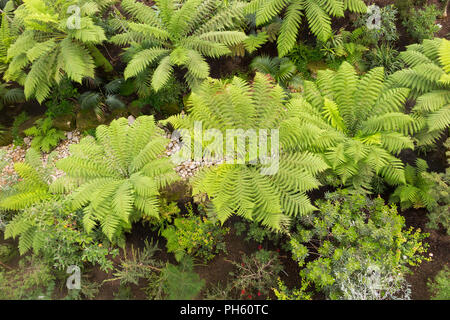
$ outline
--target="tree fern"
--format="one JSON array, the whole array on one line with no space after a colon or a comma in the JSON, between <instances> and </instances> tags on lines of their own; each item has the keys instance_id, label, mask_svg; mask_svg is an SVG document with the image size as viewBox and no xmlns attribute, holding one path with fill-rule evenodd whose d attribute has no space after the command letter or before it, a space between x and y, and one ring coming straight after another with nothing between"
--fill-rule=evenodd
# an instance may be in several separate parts
<instances>
[{"instance_id":1,"label":"tree fern","mask_svg":"<svg viewBox=\"0 0 450 320\"><path fill-rule=\"evenodd\" d=\"M63 131L57 129L52 127L53 123L52 118L47 118L43 119L40 119L35 122L35 126L25 130L24 133L28 136L34 137L31 143L31 147L37 150L41 150L44 152L49 152L58 145L59 141L65 138Z\"/></svg>"},{"instance_id":2,"label":"tree fern","mask_svg":"<svg viewBox=\"0 0 450 320\"><path fill-rule=\"evenodd\" d=\"M406 51L400 54L401 59L410 67L393 74L390 80L394 86L399 86L411 88L411 98L415 99L416 103L413 109L413 113L417 118L417 123L421 125L421 129L417 136L420 145L426 145L433 144L450 124L450 40L436 38L432 40L425 40L420 44L416 44L408 46Z\"/></svg>"},{"instance_id":3,"label":"tree fern","mask_svg":"<svg viewBox=\"0 0 450 320\"><path fill-rule=\"evenodd\" d=\"M413 118L403 113L403 106L409 93L409 89L403 88L389 89L384 81L384 68L374 68L362 77L357 76L354 68L345 61L336 72L329 70L319 71L316 82L305 81L305 88L303 96L293 101L298 113L298 121L289 125L298 127L298 134L289 141L292 146L300 146L322 154L336 175L341 179L342 183L358 188L370 189L371 178L376 174L381 175L390 184L400 184L405 183L404 169L401 161L394 156L404 149L413 149L413 143L407 134L415 129Z\"/></svg>"},{"instance_id":4,"label":"tree fern","mask_svg":"<svg viewBox=\"0 0 450 320\"><path fill-rule=\"evenodd\" d=\"M123 118L114 121L108 126L99 126L96 130L96 139L89 137L83 138L79 144L70 146L71 156L57 162L57 167L67 173L67 177L57 180L51 187L52 192L63 192L72 191L71 198L75 209L84 208L84 225L87 231L92 230L98 223L106 235L111 239L121 235L123 231L129 229L133 221L141 217L159 219L158 204L158 191L178 178L169 159L160 157L168 141L162 134L162 130L156 127L152 116L141 116L130 126L127 119Z\"/></svg>"},{"instance_id":5,"label":"tree fern","mask_svg":"<svg viewBox=\"0 0 450 320\"><path fill-rule=\"evenodd\" d=\"M311 0L251 0L246 10L249 13L256 13L256 25L262 25L269 22L278 15L284 12L284 19L278 39L278 51L280 56L286 55L295 45L302 20L306 19L313 34L317 36L320 40L325 41L331 34L331 17L344 17L344 11L347 10L354 12L365 13L368 9L362 0L325 0L321 1Z\"/></svg>"},{"instance_id":6,"label":"tree fern","mask_svg":"<svg viewBox=\"0 0 450 320\"><path fill-rule=\"evenodd\" d=\"M217 58L231 53L230 47L240 44L248 38L244 33L239 31L237 26L244 19L243 10L245 3L238 1L231 1L229 6L218 0L188 0L184 1L162 0L156 1L156 6L150 7L144 5L133 0L123 0L122 6L134 19L121 21L122 29L126 32L114 36L111 41L120 45L132 44L128 51L132 57L125 70L125 79L138 76L149 78L153 89L157 91L163 87L172 76L176 66L186 69L185 79L190 86L194 87L202 80L209 76L209 66L205 59L206 57Z\"/></svg>"},{"instance_id":7,"label":"tree fern","mask_svg":"<svg viewBox=\"0 0 450 320\"><path fill-rule=\"evenodd\" d=\"M300 90L302 85L302 81L301 77L298 73L296 65L291 61L287 58L279 58L277 57L273 58L266 56L261 56L254 58L250 66L254 70L261 73L265 73L271 75L277 83L287 89L289 88L293 90Z\"/></svg>"},{"instance_id":8,"label":"tree fern","mask_svg":"<svg viewBox=\"0 0 450 320\"><path fill-rule=\"evenodd\" d=\"M211 200L209 209L215 213L222 223L235 214L250 220L255 220L272 229L280 230L288 223L289 217L307 214L314 209L305 193L321 185L315 176L326 169L327 165L317 156L282 142L288 141L292 135L291 130L280 131L280 144L279 167L277 171L267 175L267 165L262 161L255 161L257 156L261 156L267 142L260 138L257 153L253 155L251 149L244 151L237 156L228 154L227 162L205 169L197 174L193 182L193 195L206 193ZM296 114L283 89L269 80L268 76L257 73L253 82L250 84L236 77L231 82L209 79L196 91L191 96L188 103L189 107L189 116L173 116L167 120L176 128L191 130L195 129L195 121L201 121L204 129L218 129L225 137L228 129L254 130L258 132L262 129L268 130L285 128ZM204 141L205 154L225 154L219 145L211 144ZM240 157L247 159L244 163L235 161ZM271 150L270 157L276 156L277 150ZM274 135L269 145L275 147Z\"/></svg>"},{"instance_id":9,"label":"tree fern","mask_svg":"<svg viewBox=\"0 0 450 320\"><path fill-rule=\"evenodd\" d=\"M84 77L94 77L94 70L98 61L99 51L94 46L103 42L106 38L103 29L95 24L92 17L99 11L104 2L96 3L91 1L25 0L22 5L18 7L14 13L14 22L21 25L22 32L10 46L7 52L7 60L9 65L4 77L6 81L13 80L25 86L25 94L27 98L35 97L40 103L47 98L53 85L59 83L66 74L72 80L80 83ZM70 15L67 9L72 5L80 6L80 17L79 26L72 26L68 23Z\"/></svg>"},{"instance_id":10,"label":"tree fern","mask_svg":"<svg viewBox=\"0 0 450 320\"><path fill-rule=\"evenodd\" d=\"M14 164L15 170L21 179L10 191L5 194L2 194L0 200L0 210L14 210L16 211L30 207L40 202L49 200L52 196L49 190L49 186L52 181L52 174L54 170L52 163L55 155L51 154L48 159L48 165L44 167L41 161L41 156L39 152L34 149L29 149L26 155L25 162L18 162Z\"/></svg>"}]
</instances>

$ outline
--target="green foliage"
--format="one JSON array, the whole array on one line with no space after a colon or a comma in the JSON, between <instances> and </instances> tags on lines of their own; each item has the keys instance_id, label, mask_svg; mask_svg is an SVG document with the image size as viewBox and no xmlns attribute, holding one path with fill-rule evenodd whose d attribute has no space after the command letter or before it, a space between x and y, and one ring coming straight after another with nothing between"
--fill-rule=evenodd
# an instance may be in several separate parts
<instances>
[{"instance_id":1,"label":"green foliage","mask_svg":"<svg viewBox=\"0 0 450 320\"><path fill-rule=\"evenodd\" d=\"M392 44L386 43L388 44L382 43L381 45L377 45L366 53L365 59L368 63L370 69L377 67L383 67L385 71L386 76L391 74L404 68L405 64L401 60L399 56L399 52L393 48Z\"/></svg>"},{"instance_id":2,"label":"green foliage","mask_svg":"<svg viewBox=\"0 0 450 320\"><path fill-rule=\"evenodd\" d=\"M29 117L25 111L24 111L19 114L19 115L15 117L11 130L12 138L13 136L13 141L14 145L18 146L22 146L24 144L23 139L20 135L20 126L29 119Z\"/></svg>"},{"instance_id":3,"label":"green foliage","mask_svg":"<svg viewBox=\"0 0 450 320\"><path fill-rule=\"evenodd\" d=\"M40 153L34 149L28 149L25 159L25 162L18 162L14 164L15 170L21 179L9 192L1 195L0 200L0 209L5 210L15 210L15 211L28 208L38 203L46 201L52 198L52 196L49 191L49 185L51 182L54 168L52 165L52 159L55 154L50 154L48 164L45 168L42 164Z\"/></svg>"},{"instance_id":4,"label":"green foliage","mask_svg":"<svg viewBox=\"0 0 450 320\"><path fill-rule=\"evenodd\" d=\"M243 10L245 3L240 1L231 1L228 6L219 0L189 0L179 3L169 0L162 0L156 1L157 7L150 7L133 0L122 0L121 7L134 18L132 19L123 19L118 23L119 29L126 31L111 38L111 42L120 45L132 45L126 52L132 56L124 72L124 78L138 77L156 91L162 89L173 75L175 66L186 69L185 79L191 88L195 87L198 83L209 76L209 66L205 57L216 58L231 54L230 47L241 43L248 38L243 32L237 30L244 17Z\"/></svg>"},{"instance_id":5,"label":"green foliage","mask_svg":"<svg viewBox=\"0 0 450 320\"><path fill-rule=\"evenodd\" d=\"M62 79L66 76L73 81L80 83L84 77L94 77L94 70L100 59L101 54L95 46L103 42L106 38L103 29L95 24L92 18L108 1L94 2L90 1L30 0L25 0L14 12L14 23L19 25L21 31L14 43L11 44L7 52L7 60L9 65L4 77L7 81L14 80L24 86L26 98L35 97L41 104L49 95L52 87L60 83ZM70 12L68 8L72 5L78 5L81 9L80 26L70 25Z\"/></svg>"},{"instance_id":6,"label":"green foliage","mask_svg":"<svg viewBox=\"0 0 450 320\"><path fill-rule=\"evenodd\" d=\"M307 293L306 290L308 288L309 284L308 282L302 281L301 289L297 289L289 290L283 282L279 279L278 280L278 288L273 288L275 296L276 296L278 300L312 300L312 298L311 294Z\"/></svg>"},{"instance_id":7,"label":"green foliage","mask_svg":"<svg viewBox=\"0 0 450 320\"><path fill-rule=\"evenodd\" d=\"M7 53L9 48L14 41L16 37L15 33L12 27L12 20L14 9L15 9L13 1L6 1L2 7L1 19L0 32L0 73L3 74L7 68Z\"/></svg>"},{"instance_id":8,"label":"green foliage","mask_svg":"<svg viewBox=\"0 0 450 320\"><path fill-rule=\"evenodd\" d=\"M431 282L431 278L428 282L428 286L432 294L431 300L450 300L450 268L446 265L436 276Z\"/></svg>"},{"instance_id":9,"label":"green foliage","mask_svg":"<svg viewBox=\"0 0 450 320\"><path fill-rule=\"evenodd\" d=\"M345 60L359 69L364 69L362 59L363 53L369 49L363 44L364 30L363 28L358 28L351 32L341 29L338 34L333 33L327 39L326 41L318 41L318 45L324 53L324 55L328 61L332 63L337 61L341 62Z\"/></svg>"},{"instance_id":10,"label":"green foliage","mask_svg":"<svg viewBox=\"0 0 450 320\"><path fill-rule=\"evenodd\" d=\"M250 64L250 68L257 72L268 74L279 84L283 87L292 91L300 91L302 86L302 79L298 72L296 65L291 61L287 58L281 58L277 57L273 58L266 56L260 56L253 59L252 63Z\"/></svg>"},{"instance_id":11,"label":"green foliage","mask_svg":"<svg viewBox=\"0 0 450 320\"><path fill-rule=\"evenodd\" d=\"M51 299L55 284L55 278L50 267L41 260L35 257L27 257L24 259L20 260L18 268L13 270L2 270L0 264L0 300L26 300Z\"/></svg>"},{"instance_id":12,"label":"green foliage","mask_svg":"<svg viewBox=\"0 0 450 320\"><path fill-rule=\"evenodd\" d=\"M74 113L74 98L78 96L78 90L72 86L72 82L68 78L64 78L57 86L55 86L45 104L47 108L46 116L53 119L57 117L66 115Z\"/></svg>"},{"instance_id":13,"label":"green foliage","mask_svg":"<svg viewBox=\"0 0 450 320\"><path fill-rule=\"evenodd\" d=\"M428 166L425 160L417 159L415 168L408 164L405 169L405 176L406 184L397 187L390 197L390 201L396 203L400 203L402 210L404 210L412 207L417 208L422 208L424 207L430 210L436 206L437 204L433 190L434 183L426 175Z\"/></svg>"},{"instance_id":14,"label":"green foliage","mask_svg":"<svg viewBox=\"0 0 450 320\"><path fill-rule=\"evenodd\" d=\"M192 256L201 258L205 263L212 259L221 251L226 251L224 236L229 232L229 228L222 228L216 223L203 216L203 217L196 215L190 215L186 217L176 218L173 225L170 225L164 229L161 233L167 240L167 244L166 244L168 252L173 252L177 261L180 261L186 254Z\"/></svg>"},{"instance_id":15,"label":"green foliage","mask_svg":"<svg viewBox=\"0 0 450 320\"><path fill-rule=\"evenodd\" d=\"M436 18L440 15L440 11L436 7L435 5L427 5L422 9L417 9L411 8L408 14L403 21L403 24L406 28L409 34L416 40L420 42L426 39L432 39L435 33L439 31L439 27L436 23Z\"/></svg>"},{"instance_id":16,"label":"green foliage","mask_svg":"<svg viewBox=\"0 0 450 320\"><path fill-rule=\"evenodd\" d=\"M165 85L165 86L156 92L152 89L149 90L148 86L138 78L136 78L134 82L138 94L140 98L132 103L141 109L149 104L152 110L162 114L165 116L169 116L174 114L180 112L183 105L183 98L188 91L187 85L171 77Z\"/></svg>"},{"instance_id":17,"label":"green foliage","mask_svg":"<svg viewBox=\"0 0 450 320\"><path fill-rule=\"evenodd\" d=\"M425 178L429 180L431 184L431 188L430 193L435 201L435 206L429 209L429 214L428 216L429 220L427 227L439 229L441 225L447 230L447 234L450 234L450 168L447 166L445 173L437 173L433 172L429 173L424 173ZM444 146L447 148L447 161L450 165L450 139L447 140Z\"/></svg>"},{"instance_id":18,"label":"green foliage","mask_svg":"<svg viewBox=\"0 0 450 320\"><path fill-rule=\"evenodd\" d=\"M24 131L27 136L32 136L33 138L31 143L31 147L38 150L49 153L53 148L57 146L60 141L65 138L63 131L57 129L52 127L53 123L52 118L43 118L37 120L34 126Z\"/></svg>"},{"instance_id":19,"label":"green foliage","mask_svg":"<svg viewBox=\"0 0 450 320\"><path fill-rule=\"evenodd\" d=\"M326 194L325 199L317 202L319 210L313 214L303 218L296 234L292 237L293 255L300 265L305 267L301 272L302 278L312 283L319 290L325 293L330 299L336 299L354 297L366 297L366 299L394 299L409 294L404 282L404 274L409 271L408 267L420 264L422 260L427 260L422 255L426 252L427 244L422 242L427 235L411 229L404 230L405 225L404 218L398 214L395 206L386 206L380 197L372 200L362 195L356 194L351 195L346 190L330 194ZM377 281L370 281L372 272L377 273Z\"/></svg>"},{"instance_id":20,"label":"green foliage","mask_svg":"<svg viewBox=\"0 0 450 320\"><path fill-rule=\"evenodd\" d=\"M60 193L70 191L74 209L83 209L84 214L83 221L85 228L89 233L98 224L110 240L116 237L122 237L123 231L130 230L132 222L144 217L159 220L158 198L159 190L178 179L170 159L158 157L164 152L168 139L163 136L163 131L156 126L152 116L138 117L130 126L127 119L123 118L112 121L109 126L101 125L96 130L96 138L89 136L82 139L79 144L70 146L71 157L57 161L57 167L67 173L67 177L63 177L52 184L51 190Z\"/></svg>"},{"instance_id":21,"label":"green foliage","mask_svg":"<svg viewBox=\"0 0 450 320\"><path fill-rule=\"evenodd\" d=\"M416 119L417 125L420 129L416 136L419 146L433 144L450 124L450 40L436 38L432 40L425 40L420 44L416 44L408 46L406 51L401 53L400 58L410 67L395 73L390 77L390 83L394 86L407 87L411 89L410 97L417 101L413 109Z\"/></svg>"},{"instance_id":22,"label":"green foliage","mask_svg":"<svg viewBox=\"0 0 450 320\"><path fill-rule=\"evenodd\" d=\"M288 222L289 217L306 214L314 209L305 193L320 185L315 176L326 169L327 165L317 156L299 149L296 145L289 143L295 134L289 125L296 121L297 110L296 100L287 101L286 93L279 85L275 85L264 75L257 73L251 85L236 76L231 82L209 79L196 91L192 93L188 102L188 116L175 116L167 119L176 129L180 128L193 130L195 121L202 121L203 129L213 128L219 130L225 138L227 129L254 130L258 133L260 129L280 129L280 155L276 156L277 150L272 150L271 155L279 158L278 172L271 172L266 162L260 163L256 157L263 156L261 148L267 146L267 141L260 143L259 147L252 146L241 152L239 156L229 154L226 163L204 169L197 174L193 182L193 195L207 194L210 200L208 211L214 213L222 223L235 214L261 223L270 228L279 230ZM226 154L223 141L210 144L203 140L205 149L204 154L217 157Z\"/></svg>"},{"instance_id":23,"label":"green foliage","mask_svg":"<svg viewBox=\"0 0 450 320\"><path fill-rule=\"evenodd\" d=\"M254 222L238 222L234 224L235 231L237 236L245 235L245 241L254 241L258 243L262 243L266 240L270 241L273 243L279 243L281 239L280 233L275 233L267 228L261 227L258 223Z\"/></svg>"},{"instance_id":24,"label":"green foliage","mask_svg":"<svg viewBox=\"0 0 450 320\"><path fill-rule=\"evenodd\" d=\"M396 22L397 18L398 10L394 5L387 5L380 8L380 24L379 28L375 28L371 29L367 28L366 24L370 17L369 13L360 14L354 24L357 28L361 28L364 32L364 39L373 44L377 44L381 41L384 43L397 41L399 39L399 35L396 26Z\"/></svg>"},{"instance_id":25,"label":"green foliage","mask_svg":"<svg viewBox=\"0 0 450 320\"><path fill-rule=\"evenodd\" d=\"M104 118L104 114L113 110L120 109L125 109L126 105L121 99L119 94L124 86L125 82L122 78L115 79L105 84L102 79L96 78L92 84L93 90L83 92L78 98L79 105L82 112L93 110L99 119Z\"/></svg>"},{"instance_id":26,"label":"green foliage","mask_svg":"<svg viewBox=\"0 0 450 320\"><path fill-rule=\"evenodd\" d=\"M7 88L10 86L7 84L0 84L0 111L5 107L14 107L14 103L15 104L23 103L25 100L23 89L19 88Z\"/></svg>"},{"instance_id":27,"label":"green foliage","mask_svg":"<svg viewBox=\"0 0 450 320\"><path fill-rule=\"evenodd\" d=\"M272 288L276 286L279 273L283 270L283 267L276 252L260 250L248 256L244 255L241 263L233 262L233 263L237 270L232 273L233 279L233 287L239 291L244 295L254 297L264 295L268 295Z\"/></svg>"},{"instance_id":28,"label":"green foliage","mask_svg":"<svg viewBox=\"0 0 450 320\"><path fill-rule=\"evenodd\" d=\"M162 288L165 293L168 300L192 300L197 296L205 285L205 281L199 277L199 275L193 271L193 267L194 267L192 259L186 257L176 266L168 263L161 273Z\"/></svg>"},{"instance_id":29,"label":"green foliage","mask_svg":"<svg viewBox=\"0 0 450 320\"><path fill-rule=\"evenodd\" d=\"M144 246L143 250L135 249L132 245L130 249L130 253L127 253L127 250L124 250L124 255L118 267L114 268L113 278L105 281L114 281L119 280L122 287L128 284L133 284L138 285L140 280L141 279L150 277L155 270L159 271L162 266L162 263L154 258L155 253L159 251L157 243L153 245L153 241L149 243L146 239L144 242Z\"/></svg>"},{"instance_id":30,"label":"green foliage","mask_svg":"<svg viewBox=\"0 0 450 320\"><path fill-rule=\"evenodd\" d=\"M414 149L413 141L406 135L414 129L414 119L410 116L403 113L403 107L410 89L402 88L389 89L384 81L384 68L374 68L362 77L357 76L355 69L345 61L336 72L331 70L319 71L316 82L305 81L304 95L295 100L297 107L297 121L290 124L297 128L296 133L290 140L290 145L309 149L322 155L332 169L332 172L340 178L342 183L356 189L371 189L370 183L375 175L380 175L390 184L397 185L405 182L403 162L396 157L403 149Z\"/></svg>"},{"instance_id":31,"label":"green foliage","mask_svg":"<svg viewBox=\"0 0 450 320\"><path fill-rule=\"evenodd\" d=\"M256 13L256 25L263 25L269 22L283 11L285 12L283 21L278 40L278 52L280 57L284 56L294 47L303 17L305 17L313 34L316 35L319 40L326 41L332 32L331 25L331 17L344 17L345 10L362 13L366 12L367 8L363 1L359 0L325 0L320 2L313 0L252 0L246 9L247 13Z\"/></svg>"},{"instance_id":32,"label":"green foliage","mask_svg":"<svg viewBox=\"0 0 450 320\"><path fill-rule=\"evenodd\" d=\"M0 261L3 263L7 263L18 254L17 248L14 245L10 244L1 244L0 247Z\"/></svg>"},{"instance_id":33,"label":"green foliage","mask_svg":"<svg viewBox=\"0 0 450 320\"><path fill-rule=\"evenodd\" d=\"M117 249L112 250L105 247L99 242L99 237L88 235L84 230L82 226L82 211L73 212L71 206L67 201L49 200L45 202L36 204L17 213L14 217L7 225L5 231L5 238L14 238L19 237L19 249L21 254L24 254L31 249L35 255L40 254L48 264L59 270L65 271L71 265L76 265L81 267L87 262L98 266L105 271L112 269L112 261L106 256L111 255L113 258L118 253Z\"/></svg>"}]
</instances>

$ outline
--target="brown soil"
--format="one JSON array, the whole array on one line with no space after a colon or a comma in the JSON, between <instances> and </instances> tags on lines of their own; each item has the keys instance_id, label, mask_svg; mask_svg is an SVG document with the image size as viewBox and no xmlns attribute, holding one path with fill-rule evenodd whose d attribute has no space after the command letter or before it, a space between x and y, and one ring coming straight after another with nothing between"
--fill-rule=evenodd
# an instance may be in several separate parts
<instances>
[{"instance_id":1,"label":"brown soil","mask_svg":"<svg viewBox=\"0 0 450 320\"><path fill-rule=\"evenodd\" d=\"M407 280L412 286L412 300L426 300L430 299L430 293L428 289L427 282L435 277L438 272L444 268L445 265L450 266L450 237L441 227L441 230L436 230L430 229L425 226L428 221L426 210L409 210L403 213L408 227L412 226L430 234L430 235L426 242L430 245L428 252L433 255L431 256L432 260L423 262L420 266L412 268L413 275L407 276Z\"/></svg>"}]
</instances>

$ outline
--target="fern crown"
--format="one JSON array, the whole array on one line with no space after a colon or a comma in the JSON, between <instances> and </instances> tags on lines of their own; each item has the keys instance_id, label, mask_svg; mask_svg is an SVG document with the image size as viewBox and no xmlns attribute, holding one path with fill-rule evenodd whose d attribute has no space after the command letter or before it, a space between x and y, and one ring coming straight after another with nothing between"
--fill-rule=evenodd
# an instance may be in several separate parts
<instances>
[{"instance_id":1,"label":"fern crown","mask_svg":"<svg viewBox=\"0 0 450 320\"><path fill-rule=\"evenodd\" d=\"M99 221L104 233L111 239L121 235L123 231L129 229L133 220L141 217L159 219L158 200L159 189L163 188L177 179L172 163L166 158L159 157L165 149L167 141L162 132L155 124L152 116L141 116L130 126L127 119L123 118L114 121L108 126L99 126L96 131L96 139L89 137L83 138L78 145L71 145L71 156L57 161L57 167L67 173L67 177L59 179L52 184L50 191L60 193L74 190L71 197L75 209L84 208L84 216L83 221L87 231L92 230Z\"/></svg>"}]
</instances>

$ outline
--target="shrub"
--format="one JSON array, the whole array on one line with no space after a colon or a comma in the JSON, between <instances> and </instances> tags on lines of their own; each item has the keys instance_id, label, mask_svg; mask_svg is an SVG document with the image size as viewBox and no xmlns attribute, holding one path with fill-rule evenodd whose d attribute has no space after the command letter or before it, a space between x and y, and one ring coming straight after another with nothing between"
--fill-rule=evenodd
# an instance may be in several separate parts
<instances>
[{"instance_id":1,"label":"shrub","mask_svg":"<svg viewBox=\"0 0 450 320\"><path fill-rule=\"evenodd\" d=\"M57 161L57 167L67 173L67 177L63 177L53 183L51 190L58 193L74 191L71 195L74 209L83 209L84 214L83 221L85 228L89 233L99 222L104 233L111 239L122 236L123 231L130 229L131 223L143 217L159 220L158 196L159 190L178 179L171 162L166 158L160 157L164 151L168 140L163 135L163 131L156 126L152 116L143 116L138 118L130 126L127 119L123 118L112 121L109 126L101 125L96 130L96 138L89 136L82 139L79 144L70 146L71 156Z\"/></svg>"},{"instance_id":2,"label":"shrub","mask_svg":"<svg viewBox=\"0 0 450 320\"><path fill-rule=\"evenodd\" d=\"M344 190L325 195L325 200L319 200L316 204L320 210L302 219L297 231L291 239L294 260L298 260L299 266L306 266L301 272L302 278L309 282L332 299L352 298L385 299L408 297L408 288L404 281L404 274L409 271L408 266L417 266L423 259L422 254L426 252L427 244L422 242L427 235L411 229L404 230L405 223L403 217L398 214L395 206L386 206L381 198L371 199L359 194L350 194Z\"/></svg>"},{"instance_id":3,"label":"shrub","mask_svg":"<svg viewBox=\"0 0 450 320\"><path fill-rule=\"evenodd\" d=\"M447 234L450 235L450 168L446 168L445 173L437 173L433 172L429 173L424 173L425 178L429 180L431 184L430 194L433 198L436 204L431 208L428 216L429 220L427 226L438 230L441 224L447 231ZM447 139L445 146L447 150L447 161L450 165L450 139Z\"/></svg>"},{"instance_id":4,"label":"shrub","mask_svg":"<svg viewBox=\"0 0 450 320\"><path fill-rule=\"evenodd\" d=\"M233 279L233 286L236 290L241 292L242 298L246 298L257 297L263 295L268 295L271 290L277 283L277 277L283 268L279 260L277 252L262 250L260 250L248 256L244 255L241 263L233 262L234 265L237 269L237 271L232 273Z\"/></svg>"},{"instance_id":5,"label":"shrub","mask_svg":"<svg viewBox=\"0 0 450 320\"><path fill-rule=\"evenodd\" d=\"M397 41L399 38L398 32L396 27L396 23L398 10L394 5L387 5L379 9L380 17L380 23L379 28L375 28L371 29L367 28L367 23L373 13L373 11L359 15L357 19L354 24L358 28L363 28L364 32L364 39L366 39L373 44L377 44L381 41L384 43Z\"/></svg>"},{"instance_id":6,"label":"shrub","mask_svg":"<svg viewBox=\"0 0 450 320\"><path fill-rule=\"evenodd\" d=\"M229 232L229 228L221 228L217 223L210 220L204 216L192 215L192 214L186 217L176 218L173 225L167 226L161 233L167 240L167 244L166 244L168 252L173 252L177 261L181 260L185 254L198 257L204 260L205 263L212 259L221 251L226 251L224 236Z\"/></svg>"},{"instance_id":7,"label":"shrub","mask_svg":"<svg viewBox=\"0 0 450 320\"><path fill-rule=\"evenodd\" d=\"M342 184L351 186L355 189L371 189L371 179L376 175L380 175L387 183L395 185L405 183L404 168L402 161L396 157L403 149L414 149L413 141L406 135L414 129L414 119L403 113L403 106L410 90L406 88L388 89L384 79L384 68L374 68L362 77L357 76L355 69L345 61L336 72L331 70L319 71L316 82L305 81L303 97L297 99L297 120L289 124L297 127L296 134L291 137L291 145L306 149L323 154L333 173L339 177Z\"/></svg>"},{"instance_id":8,"label":"shrub","mask_svg":"<svg viewBox=\"0 0 450 320\"><path fill-rule=\"evenodd\" d=\"M403 24L406 28L409 34L416 40L420 42L426 39L432 39L435 33L439 31L439 27L436 23L436 19L440 14L435 5L424 6L424 9L411 9L406 17L403 21Z\"/></svg>"},{"instance_id":9,"label":"shrub","mask_svg":"<svg viewBox=\"0 0 450 320\"><path fill-rule=\"evenodd\" d=\"M428 284L429 289L432 294L431 300L450 300L450 268L446 265L436 276L433 280L429 279Z\"/></svg>"},{"instance_id":10,"label":"shrub","mask_svg":"<svg viewBox=\"0 0 450 320\"><path fill-rule=\"evenodd\" d=\"M102 79L97 78L92 83L91 90L83 92L78 98L81 111L86 111L93 110L98 118L100 119L104 118L104 114L110 111L120 109L125 109L126 105L119 96L120 91L124 85L124 79L119 78L104 84Z\"/></svg>"},{"instance_id":11,"label":"shrub","mask_svg":"<svg viewBox=\"0 0 450 320\"><path fill-rule=\"evenodd\" d=\"M97 235L88 235L83 228L82 223L82 214L81 210L73 212L70 205L67 201L47 200L47 201L19 211L7 225L5 231L5 238L14 238L19 237L19 249L21 254L24 254L31 249L35 255L40 255L44 261L53 267L64 272L70 265L75 265L81 268L87 262L98 266L105 271L112 269L112 262L108 257L110 254L113 258L118 253L117 249L112 250L102 245L101 238Z\"/></svg>"},{"instance_id":12,"label":"shrub","mask_svg":"<svg viewBox=\"0 0 450 320\"><path fill-rule=\"evenodd\" d=\"M264 163L259 163L256 157L264 156L261 148L266 147L267 141L260 143L257 155L251 154L248 149L238 156L232 154L226 163L206 168L197 174L193 182L193 195L205 194L209 196L208 212L214 212L222 223L232 215L236 214L250 220L257 221L270 228L280 230L286 223L290 217L310 212L314 209L309 202L306 192L320 186L315 176L320 172L324 171L327 167L319 157L308 152L303 152L297 145L287 144L292 138L293 133L289 126L297 113L295 100L287 101L284 90L270 81L267 76L257 73L253 83L249 84L236 76L231 82L209 79L196 91L192 93L188 102L188 116L174 116L166 120L177 129L194 130L194 121L201 121L204 129L213 128L219 130L224 137L228 128L247 130L253 129L257 132L261 129L280 129L280 150L278 170L274 172ZM215 157L226 154L223 141L209 144L204 140L206 158ZM272 150L271 155L278 157L277 150Z\"/></svg>"}]
</instances>

